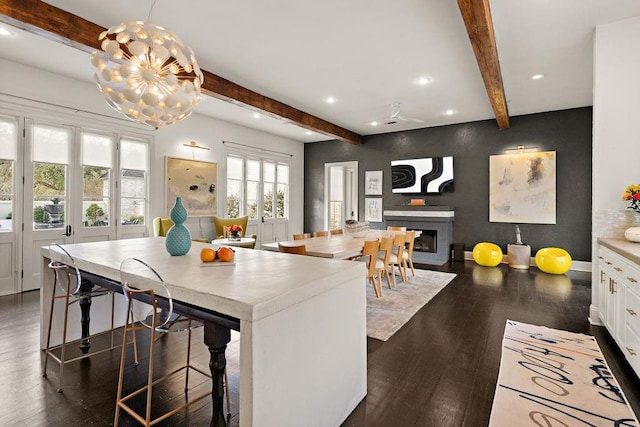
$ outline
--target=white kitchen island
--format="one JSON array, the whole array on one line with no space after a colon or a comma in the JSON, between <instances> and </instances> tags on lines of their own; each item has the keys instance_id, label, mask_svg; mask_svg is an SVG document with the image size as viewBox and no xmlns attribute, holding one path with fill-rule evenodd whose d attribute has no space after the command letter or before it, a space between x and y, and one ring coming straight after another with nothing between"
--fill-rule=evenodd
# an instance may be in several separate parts
<instances>
[{"instance_id":1,"label":"white kitchen island","mask_svg":"<svg viewBox=\"0 0 640 427\"><path fill-rule=\"evenodd\" d=\"M135 239L65 245L81 270L118 283L121 260L130 257L141 259L156 269L169 286L174 300L194 309L208 319L207 315L220 315L240 325L240 426L339 426L366 394L366 296L364 263L330 260L304 256L237 248L234 266L204 267L199 258L200 249L208 245L195 242L187 256L172 257L164 249L164 238ZM52 282L49 274L44 274L41 301L42 318L41 337L46 338L46 322ZM222 338L222 352L228 340L223 331L229 326L213 325L205 323L205 342L212 332L218 341ZM107 329L109 325L98 316L97 321L92 318L91 333ZM43 269L48 262L48 250L43 248ZM213 358L214 352L211 341L207 342Z\"/></svg>"}]
</instances>

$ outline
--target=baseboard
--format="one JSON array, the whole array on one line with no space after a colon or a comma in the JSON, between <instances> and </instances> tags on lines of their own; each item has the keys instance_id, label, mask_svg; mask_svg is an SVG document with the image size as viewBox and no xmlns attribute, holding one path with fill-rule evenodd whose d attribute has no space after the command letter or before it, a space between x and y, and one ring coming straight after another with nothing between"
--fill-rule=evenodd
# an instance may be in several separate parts
<instances>
[{"instance_id":1,"label":"baseboard","mask_svg":"<svg viewBox=\"0 0 640 427\"><path fill-rule=\"evenodd\" d=\"M572 262L571 271L590 272L592 271L592 263L587 261L579 261L573 260ZM472 251L465 251L465 257L464 255L465 260L469 260L473 261L473 256ZM531 257L530 260L529 265L535 267L536 265L534 257ZM507 259L505 255L503 258L502 264L507 264Z\"/></svg>"}]
</instances>

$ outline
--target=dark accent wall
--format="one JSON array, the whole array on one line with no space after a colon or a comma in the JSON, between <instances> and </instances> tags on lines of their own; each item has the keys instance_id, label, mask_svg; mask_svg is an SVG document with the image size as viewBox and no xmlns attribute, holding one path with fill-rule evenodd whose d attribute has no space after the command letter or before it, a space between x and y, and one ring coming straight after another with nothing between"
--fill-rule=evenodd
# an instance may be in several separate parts
<instances>
[{"instance_id":1,"label":"dark accent wall","mask_svg":"<svg viewBox=\"0 0 640 427\"><path fill-rule=\"evenodd\" d=\"M505 154L504 150L518 146L538 147L539 151L556 151L557 181L557 208L555 225L531 224L520 224L523 242L532 245L532 255L542 247L556 246L567 249L574 260L591 261L591 182L592 160L592 107L510 117L510 129L500 130L494 120L490 120L392 133L367 136L359 146L337 141L305 144L305 194L304 231L323 230L324 164L333 162L358 161L359 200L359 218L364 220L364 173L369 170L383 170L383 203L384 207L408 204L411 198L423 198L431 205L455 207L454 242L463 242L469 252L477 242L490 241L500 245L506 255L506 244L515 242L515 225L507 223L490 223L488 219L489 177L489 155ZM391 160L454 155L454 192L438 195L401 195L391 193ZM373 223L374 228L387 227L383 224Z\"/></svg>"}]
</instances>

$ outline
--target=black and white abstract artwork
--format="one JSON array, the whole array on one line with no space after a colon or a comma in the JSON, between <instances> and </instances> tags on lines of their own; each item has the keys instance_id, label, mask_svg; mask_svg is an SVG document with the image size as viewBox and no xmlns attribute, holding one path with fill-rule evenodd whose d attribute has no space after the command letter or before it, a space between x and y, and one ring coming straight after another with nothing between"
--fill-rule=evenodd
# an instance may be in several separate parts
<instances>
[{"instance_id":1,"label":"black and white abstract artwork","mask_svg":"<svg viewBox=\"0 0 640 427\"><path fill-rule=\"evenodd\" d=\"M524 153L490 156L489 222L548 224L556 224L556 152L552 151L542 152Z\"/></svg>"},{"instance_id":2,"label":"black and white abstract artwork","mask_svg":"<svg viewBox=\"0 0 640 427\"><path fill-rule=\"evenodd\" d=\"M403 194L438 194L448 190L452 192L453 186L453 157L447 157L424 158L418 159L396 160L391 162L392 170L392 192Z\"/></svg>"}]
</instances>

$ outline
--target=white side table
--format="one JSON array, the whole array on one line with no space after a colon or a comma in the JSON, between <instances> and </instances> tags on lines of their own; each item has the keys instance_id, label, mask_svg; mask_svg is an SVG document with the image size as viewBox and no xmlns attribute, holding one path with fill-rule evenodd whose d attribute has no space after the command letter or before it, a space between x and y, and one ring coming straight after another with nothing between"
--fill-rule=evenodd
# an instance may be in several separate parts
<instances>
[{"instance_id":1,"label":"white side table","mask_svg":"<svg viewBox=\"0 0 640 427\"><path fill-rule=\"evenodd\" d=\"M256 240L253 238L243 237L239 240L230 240L227 238L223 238L212 240L211 244L215 245L226 246L231 246L249 248L253 248L255 244Z\"/></svg>"}]
</instances>

